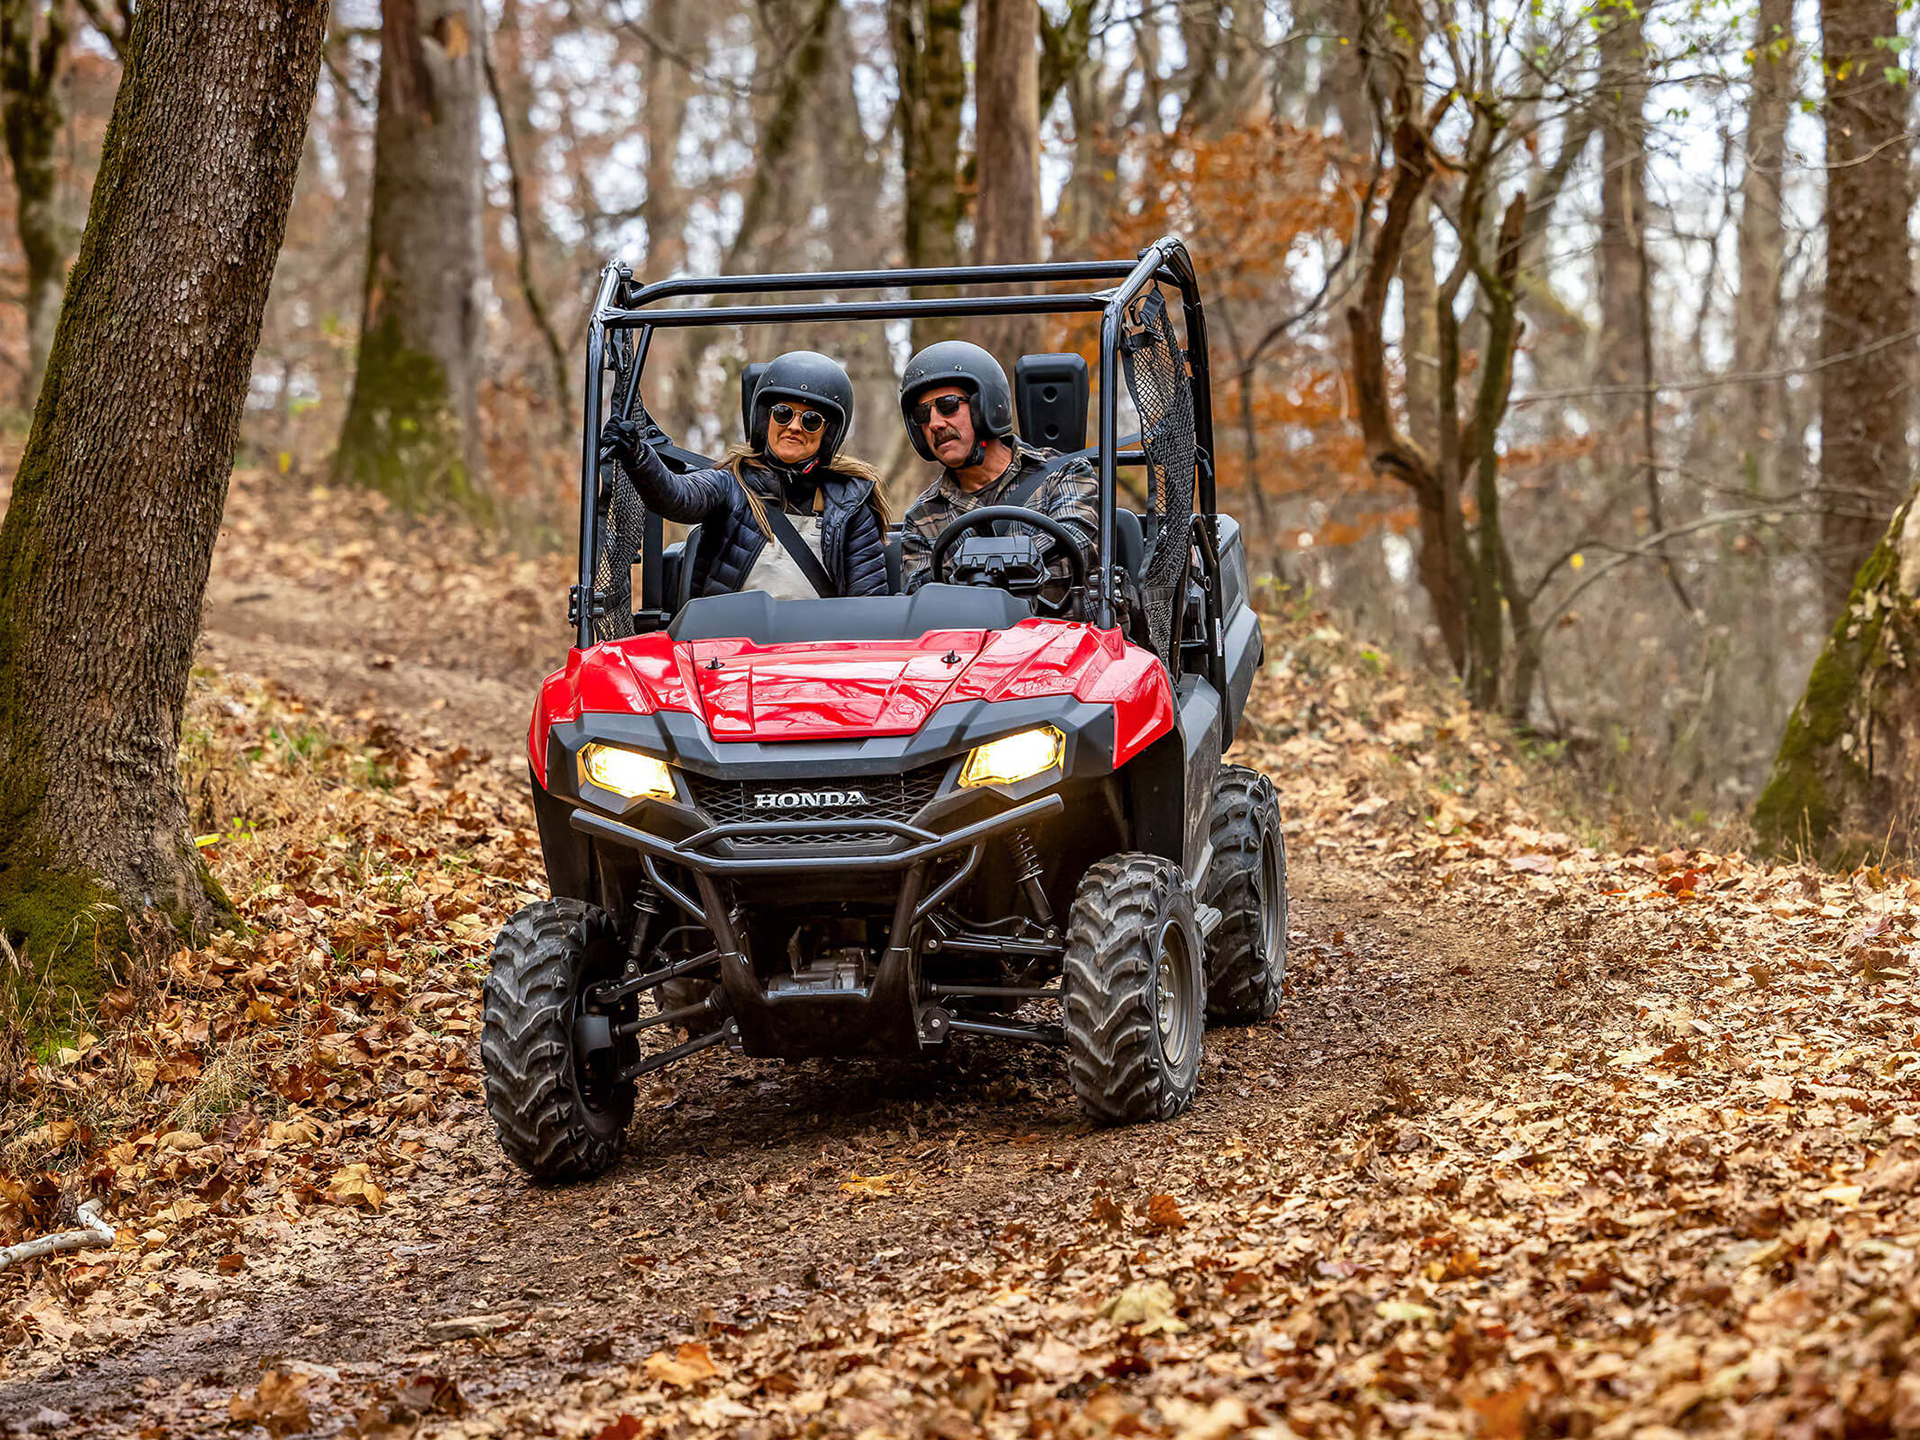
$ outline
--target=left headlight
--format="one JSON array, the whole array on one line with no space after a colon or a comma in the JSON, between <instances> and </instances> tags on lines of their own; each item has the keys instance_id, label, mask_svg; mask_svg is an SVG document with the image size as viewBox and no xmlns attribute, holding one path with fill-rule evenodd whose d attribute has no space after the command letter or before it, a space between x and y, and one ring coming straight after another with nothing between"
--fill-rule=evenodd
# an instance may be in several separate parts
<instances>
[{"instance_id":1,"label":"left headlight","mask_svg":"<svg viewBox=\"0 0 1920 1440\"><path fill-rule=\"evenodd\" d=\"M654 757L618 747L589 742L581 748L580 764L583 775L595 785L626 798L649 797L671 799L675 793L671 772L666 763Z\"/></svg>"},{"instance_id":2,"label":"left headlight","mask_svg":"<svg viewBox=\"0 0 1920 1440\"><path fill-rule=\"evenodd\" d=\"M1015 733L976 747L971 753L961 773L959 785L966 788L1012 783L1030 778L1060 765L1064 750L1064 735L1053 726L1041 726Z\"/></svg>"}]
</instances>

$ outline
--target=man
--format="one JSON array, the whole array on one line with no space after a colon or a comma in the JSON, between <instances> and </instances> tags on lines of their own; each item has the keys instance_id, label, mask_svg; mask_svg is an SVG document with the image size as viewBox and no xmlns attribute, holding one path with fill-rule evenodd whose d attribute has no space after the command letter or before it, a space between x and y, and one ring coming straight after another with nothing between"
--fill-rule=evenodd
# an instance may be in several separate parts
<instances>
[{"instance_id":1,"label":"man","mask_svg":"<svg viewBox=\"0 0 1920 1440\"><path fill-rule=\"evenodd\" d=\"M1023 444L1014 434L1012 393L1004 369L981 347L962 341L943 341L921 350L908 364L900 389L901 411L917 454L944 467L936 481L905 513L902 535L902 586L909 594L928 582L931 544L951 522L982 506L1017 503L1050 516L1074 535L1091 575L1094 571L1098 529L1098 483L1094 470L1083 460L1073 459L1031 485L1056 454ZM1071 575L1069 561L1056 554L1048 568L1057 583Z\"/></svg>"}]
</instances>

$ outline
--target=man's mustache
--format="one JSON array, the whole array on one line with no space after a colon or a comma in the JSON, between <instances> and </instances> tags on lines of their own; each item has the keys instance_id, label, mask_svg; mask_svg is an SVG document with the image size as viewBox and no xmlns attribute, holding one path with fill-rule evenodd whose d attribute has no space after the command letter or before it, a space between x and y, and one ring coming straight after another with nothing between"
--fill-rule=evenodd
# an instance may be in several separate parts
<instances>
[{"instance_id":1,"label":"man's mustache","mask_svg":"<svg viewBox=\"0 0 1920 1440\"><path fill-rule=\"evenodd\" d=\"M949 428L939 427L932 431L931 442L935 449L951 440L956 440L960 438L957 431Z\"/></svg>"}]
</instances>

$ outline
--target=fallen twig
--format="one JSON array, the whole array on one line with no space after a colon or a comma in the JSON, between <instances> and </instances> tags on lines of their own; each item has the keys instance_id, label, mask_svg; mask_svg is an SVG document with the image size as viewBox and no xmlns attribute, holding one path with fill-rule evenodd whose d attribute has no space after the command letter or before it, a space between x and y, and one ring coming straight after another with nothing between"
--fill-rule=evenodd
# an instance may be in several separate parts
<instances>
[{"instance_id":1,"label":"fallen twig","mask_svg":"<svg viewBox=\"0 0 1920 1440\"><path fill-rule=\"evenodd\" d=\"M17 1262L64 1251L103 1247L113 1244L117 1234L116 1228L100 1214L99 1202L90 1200L78 1207L77 1217L86 1228L66 1231L17 1244L0 1251L0 1272Z\"/></svg>"}]
</instances>

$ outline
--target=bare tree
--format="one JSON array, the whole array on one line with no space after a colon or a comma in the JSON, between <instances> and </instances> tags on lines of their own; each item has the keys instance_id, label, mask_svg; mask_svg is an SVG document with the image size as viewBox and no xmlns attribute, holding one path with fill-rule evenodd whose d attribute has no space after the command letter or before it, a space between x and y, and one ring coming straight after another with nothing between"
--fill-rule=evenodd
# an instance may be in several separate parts
<instances>
[{"instance_id":1,"label":"bare tree","mask_svg":"<svg viewBox=\"0 0 1920 1440\"><path fill-rule=\"evenodd\" d=\"M499 54L497 60L490 46L481 50L488 88L502 127L502 144L508 175L517 277L528 314L545 345L551 373L548 377L562 428L570 424L570 387L566 352L553 323L544 290L536 276L535 253L538 239L546 234L546 226L539 220L543 191L537 159L538 136L532 123L530 87L525 73L524 36L518 0L504 0L497 35Z\"/></svg>"},{"instance_id":2,"label":"bare tree","mask_svg":"<svg viewBox=\"0 0 1920 1440\"><path fill-rule=\"evenodd\" d=\"M1827 266L1822 329L1820 484L1825 495L1821 531L1829 596L1834 604L1844 600L1857 570L1909 486L1911 461L1908 444L1914 292L1908 234L1912 145L1905 127L1909 90L1889 77L1890 47L1899 45L1896 0L1822 0L1827 158L1826 236Z\"/></svg>"},{"instance_id":3,"label":"bare tree","mask_svg":"<svg viewBox=\"0 0 1920 1440\"><path fill-rule=\"evenodd\" d=\"M142 0L134 19L89 218L50 353L46 381L0 535L0 907L0 931L54 984L97 993L113 951L128 944L130 922L152 911L186 932L204 928L228 909L193 847L175 762L192 654L272 270L283 235L320 57L327 5L258 0Z\"/></svg>"},{"instance_id":4,"label":"bare tree","mask_svg":"<svg viewBox=\"0 0 1920 1440\"><path fill-rule=\"evenodd\" d=\"M913 268L953 265L959 258L959 224L963 209L959 186L959 145L966 88L962 42L965 0L888 0L889 30L898 81L896 113L904 178L902 233L906 263ZM915 321L913 343L918 346L954 333L951 321Z\"/></svg>"},{"instance_id":5,"label":"bare tree","mask_svg":"<svg viewBox=\"0 0 1920 1440\"><path fill-rule=\"evenodd\" d=\"M484 461L479 435L478 392L485 286L479 124L484 78L478 0L383 0L382 55L364 311L352 395L333 467L338 480L383 491L409 506L477 502L483 493Z\"/></svg>"},{"instance_id":6,"label":"bare tree","mask_svg":"<svg viewBox=\"0 0 1920 1440\"><path fill-rule=\"evenodd\" d=\"M38 393L59 312L69 240L56 205L55 150L63 119L58 84L70 33L65 4L33 0L0 0L0 117L4 122L5 143L16 186L16 228L26 264L24 297L29 357L20 390L21 408L31 408Z\"/></svg>"},{"instance_id":7,"label":"bare tree","mask_svg":"<svg viewBox=\"0 0 1920 1440\"><path fill-rule=\"evenodd\" d=\"M975 260L982 264L1028 262L1040 258L1042 222L1039 169L1039 9L1037 0L980 0L977 25L978 41L975 70L975 108L978 120ZM1041 349L1044 326L1040 317L1010 316L980 327L984 344L999 355L1009 358Z\"/></svg>"},{"instance_id":8,"label":"bare tree","mask_svg":"<svg viewBox=\"0 0 1920 1440\"><path fill-rule=\"evenodd\" d=\"M1786 127L1796 90L1791 0L1760 0L1755 22L1751 87L1746 114L1738 230L1738 292L1734 326L1734 370L1741 375L1755 375L1772 368L1779 327L1781 285L1785 262L1782 173ZM1744 446L1753 489L1770 494L1780 478L1774 471L1786 421L1784 387L1778 379L1744 381L1736 398L1736 432Z\"/></svg>"},{"instance_id":9,"label":"bare tree","mask_svg":"<svg viewBox=\"0 0 1920 1440\"><path fill-rule=\"evenodd\" d=\"M1539 658L1528 612L1529 594L1516 584L1501 525L1498 434L1508 401L1514 351L1518 341L1517 274L1525 214L1525 192L1516 194L1505 211L1489 255L1480 240L1495 174L1494 157L1502 123L1497 105L1477 101L1465 148L1447 162L1461 177L1461 197L1451 219L1461 253L1440 288L1435 313L1439 360L1437 454L1413 442L1394 417L1387 370L1384 321L1391 282L1399 269L1413 212L1425 200L1435 167L1431 130L1441 115L1419 116L1404 85L1398 89L1392 120L1393 173L1385 211L1357 301L1346 309L1357 408L1370 463L1376 472L1403 482L1413 494L1419 521L1418 573L1451 661L1476 705L1489 708L1501 703L1506 626L1513 625L1519 652L1509 704L1524 716ZM1472 409L1464 418L1459 413L1461 339L1455 301L1469 278L1475 281L1487 329Z\"/></svg>"}]
</instances>

